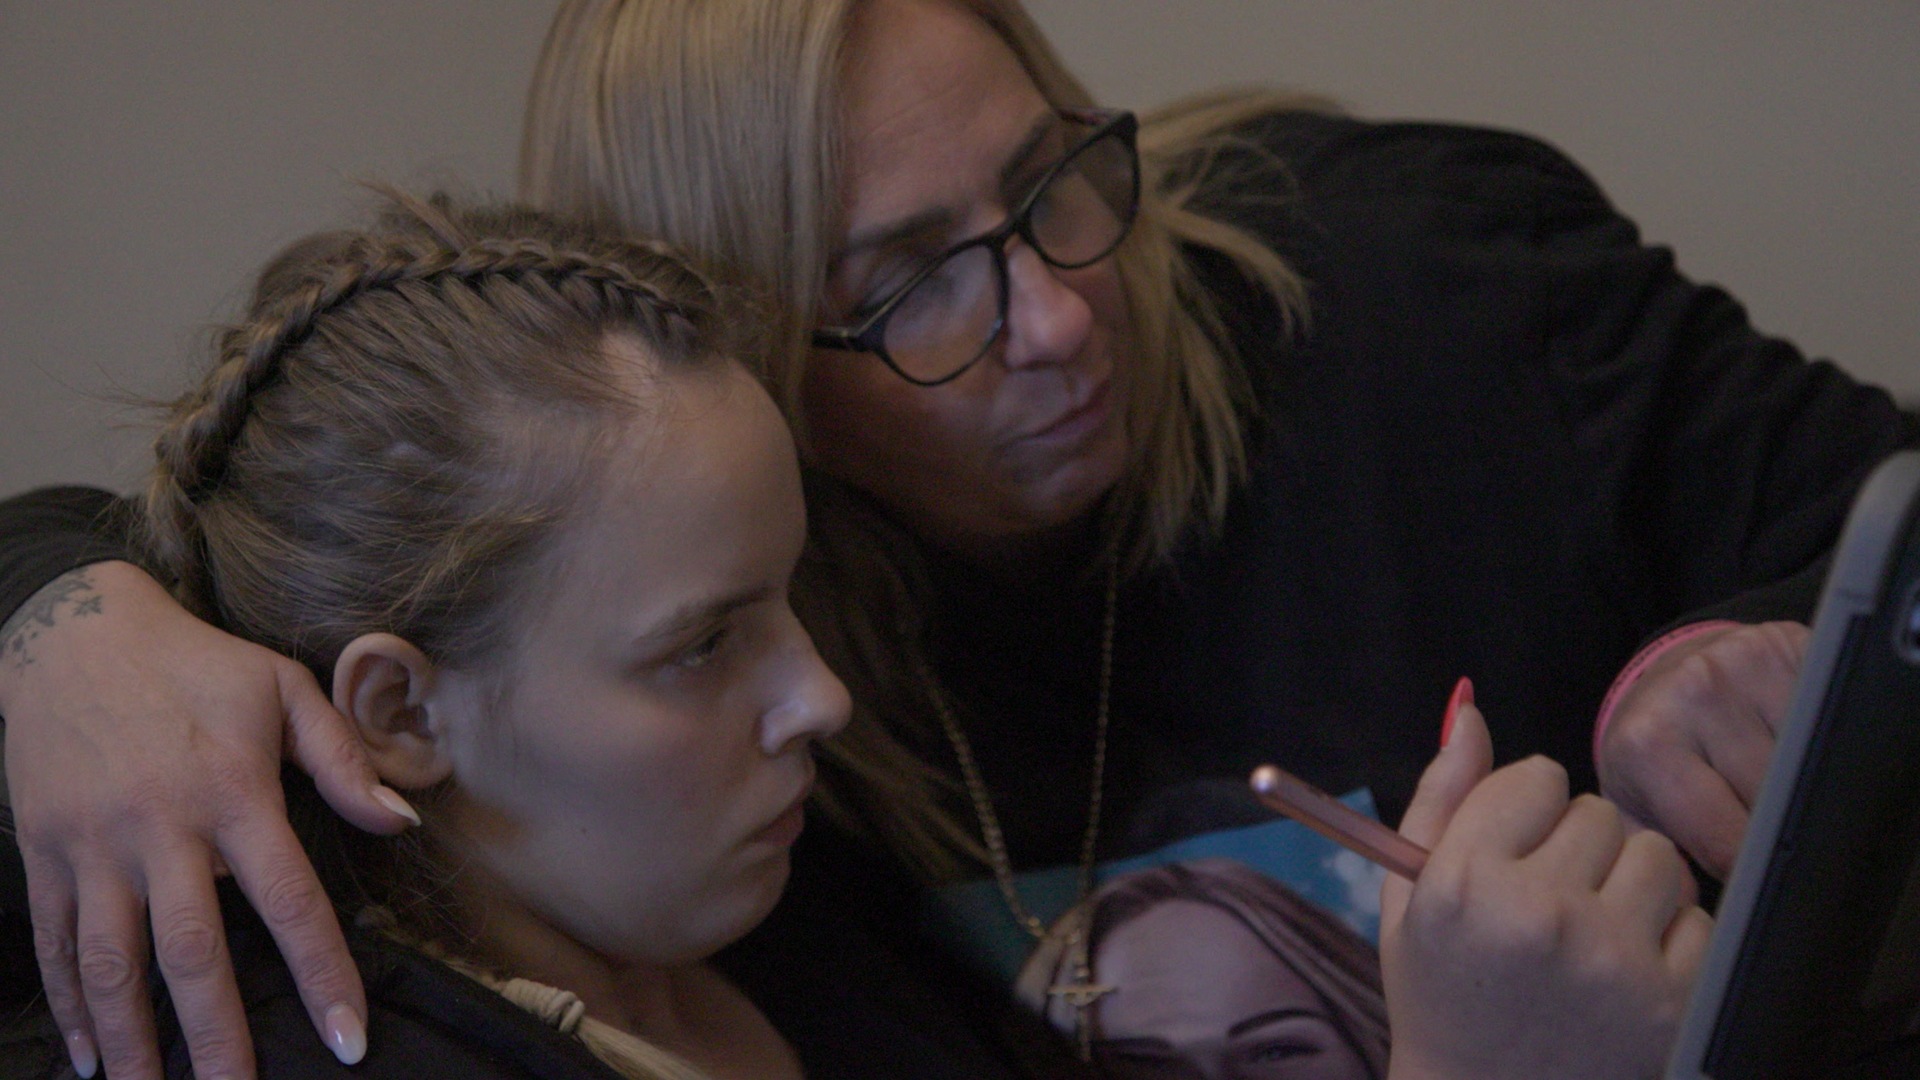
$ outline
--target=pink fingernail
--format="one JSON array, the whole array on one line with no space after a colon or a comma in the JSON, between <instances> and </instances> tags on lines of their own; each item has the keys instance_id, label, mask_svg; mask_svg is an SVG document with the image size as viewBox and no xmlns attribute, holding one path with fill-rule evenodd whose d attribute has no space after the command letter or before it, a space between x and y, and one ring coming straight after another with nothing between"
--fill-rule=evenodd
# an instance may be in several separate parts
<instances>
[{"instance_id":1,"label":"pink fingernail","mask_svg":"<svg viewBox=\"0 0 1920 1080\"><path fill-rule=\"evenodd\" d=\"M399 793L384 785L376 785L371 792L373 798L394 813L405 818L415 827L421 826L422 820L418 813Z\"/></svg>"},{"instance_id":2,"label":"pink fingernail","mask_svg":"<svg viewBox=\"0 0 1920 1080\"><path fill-rule=\"evenodd\" d=\"M98 1066L98 1052L90 1036L85 1031L75 1030L67 1034L66 1041L71 1061L76 1074L83 1080L90 1080L96 1073Z\"/></svg>"},{"instance_id":3,"label":"pink fingernail","mask_svg":"<svg viewBox=\"0 0 1920 1080\"><path fill-rule=\"evenodd\" d=\"M1474 691L1470 678L1463 677L1458 680L1448 701L1443 717L1443 722L1440 737L1440 745L1443 749L1448 745L1460 707L1464 704L1474 704Z\"/></svg>"},{"instance_id":4,"label":"pink fingernail","mask_svg":"<svg viewBox=\"0 0 1920 1080\"><path fill-rule=\"evenodd\" d=\"M342 1064L351 1065L358 1063L365 1055L367 1045L366 1028L357 1011L344 1002L331 1007L325 1015L326 1038L331 1050Z\"/></svg>"}]
</instances>

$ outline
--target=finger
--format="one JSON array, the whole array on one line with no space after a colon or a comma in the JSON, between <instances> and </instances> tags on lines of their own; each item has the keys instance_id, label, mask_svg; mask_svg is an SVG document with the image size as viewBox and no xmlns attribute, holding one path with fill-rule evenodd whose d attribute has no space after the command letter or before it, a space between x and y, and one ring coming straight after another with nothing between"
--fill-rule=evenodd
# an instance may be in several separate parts
<instances>
[{"instance_id":1,"label":"finger","mask_svg":"<svg viewBox=\"0 0 1920 1080\"><path fill-rule=\"evenodd\" d=\"M1426 769L1402 819L1399 831L1410 840L1429 848L1438 843L1461 804L1491 770L1492 754L1490 735L1482 714L1472 702L1459 705L1449 740Z\"/></svg>"},{"instance_id":2,"label":"finger","mask_svg":"<svg viewBox=\"0 0 1920 1080\"><path fill-rule=\"evenodd\" d=\"M23 852L27 880L29 913L43 989L50 1010L77 1074L85 1080L91 1080L98 1067L98 1054L85 1004L77 963L76 932L76 903L72 880L64 867L55 868L47 860L29 857Z\"/></svg>"},{"instance_id":3,"label":"finger","mask_svg":"<svg viewBox=\"0 0 1920 1080\"><path fill-rule=\"evenodd\" d=\"M1662 945L1668 967L1680 985L1690 986L1706 956L1714 926L1714 918L1698 906L1687 906L1677 914L1668 928Z\"/></svg>"},{"instance_id":4,"label":"finger","mask_svg":"<svg viewBox=\"0 0 1920 1080\"><path fill-rule=\"evenodd\" d=\"M1619 811L1610 803L1594 795L1583 794L1571 800L1560 820L1527 860L1542 869L1549 880L1581 884L1590 889L1599 889L1613 870L1627 840L1627 829Z\"/></svg>"},{"instance_id":5,"label":"finger","mask_svg":"<svg viewBox=\"0 0 1920 1080\"><path fill-rule=\"evenodd\" d=\"M1680 876L1681 907L1697 904L1700 899L1700 889L1693 868L1685 862L1685 856L1681 855L1683 872ZM1627 826L1627 833L1629 838L1640 832L1651 832L1665 839L1664 835L1637 822L1623 813L1622 817ZM1666 838L1671 845L1671 838Z\"/></svg>"},{"instance_id":6,"label":"finger","mask_svg":"<svg viewBox=\"0 0 1920 1080\"><path fill-rule=\"evenodd\" d=\"M286 757L311 776L322 799L342 817L363 830L389 836L421 822L418 815L403 798L380 782L356 729L332 706L311 673L300 665L284 661L276 666L280 697L287 710Z\"/></svg>"},{"instance_id":7,"label":"finger","mask_svg":"<svg viewBox=\"0 0 1920 1080\"><path fill-rule=\"evenodd\" d=\"M282 814L264 814L236 826L224 840L225 855L237 881L272 934L321 1039L343 1064L355 1064L365 1054L367 1008L363 985L349 953L335 911L303 849Z\"/></svg>"},{"instance_id":8,"label":"finger","mask_svg":"<svg viewBox=\"0 0 1920 1080\"><path fill-rule=\"evenodd\" d=\"M1724 778L1744 807L1750 807L1761 798L1761 785L1774 755L1774 744L1793 686L1790 681L1771 692L1758 692L1745 701L1745 709L1712 732L1696 732L1695 743L1711 767Z\"/></svg>"},{"instance_id":9,"label":"finger","mask_svg":"<svg viewBox=\"0 0 1920 1080\"><path fill-rule=\"evenodd\" d=\"M1676 756L1662 764L1657 781L1650 787L1654 821L1672 824L1662 830L1716 879L1724 881L1729 873L1743 837L1749 815L1748 806L1720 772L1703 759L1693 756Z\"/></svg>"},{"instance_id":10,"label":"finger","mask_svg":"<svg viewBox=\"0 0 1920 1080\"><path fill-rule=\"evenodd\" d=\"M79 899L76 960L101 1062L110 1080L159 1080L162 1074L156 1032L145 978L148 950L143 899L128 890L118 873L82 873L76 875L76 889Z\"/></svg>"},{"instance_id":11,"label":"finger","mask_svg":"<svg viewBox=\"0 0 1920 1080\"><path fill-rule=\"evenodd\" d=\"M1777 734L1788 710L1798 681L1811 635L1810 627L1800 622L1778 621L1760 624L1755 629L1764 645L1765 656L1751 677L1762 690L1752 696L1759 717L1773 735Z\"/></svg>"},{"instance_id":12,"label":"finger","mask_svg":"<svg viewBox=\"0 0 1920 1080\"><path fill-rule=\"evenodd\" d=\"M155 853L163 856L149 864L149 896L155 959L166 982L196 1076L242 1079L254 1076L254 1058L246 1018L226 941L208 853L196 842Z\"/></svg>"},{"instance_id":13,"label":"finger","mask_svg":"<svg viewBox=\"0 0 1920 1080\"><path fill-rule=\"evenodd\" d=\"M1409 839L1430 849L1440 840L1461 803L1491 769L1492 753L1490 735L1480 711L1471 703L1459 704L1448 740L1424 772L1398 830ZM1391 874L1386 876L1382 889L1383 936L1396 928L1411 896L1413 884Z\"/></svg>"},{"instance_id":14,"label":"finger","mask_svg":"<svg viewBox=\"0 0 1920 1080\"><path fill-rule=\"evenodd\" d=\"M1468 795L1440 844L1454 851L1518 860L1534 853L1558 825L1568 805L1568 780L1565 768L1545 757L1533 756L1493 772Z\"/></svg>"},{"instance_id":15,"label":"finger","mask_svg":"<svg viewBox=\"0 0 1920 1080\"><path fill-rule=\"evenodd\" d=\"M1599 889L1603 903L1622 914L1646 941L1663 941L1679 911L1692 905L1692 876L1673 842L1660 834L1649 830L1639 830L1628 837L1610 874Z\"/></svg>"}]
</instances>

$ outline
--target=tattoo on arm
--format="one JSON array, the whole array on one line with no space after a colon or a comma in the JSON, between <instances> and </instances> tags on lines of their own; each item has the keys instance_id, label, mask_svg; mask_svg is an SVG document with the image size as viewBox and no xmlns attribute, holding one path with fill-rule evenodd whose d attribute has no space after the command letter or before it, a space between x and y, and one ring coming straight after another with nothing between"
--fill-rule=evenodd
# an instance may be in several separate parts
<instances>
[{"instance_id":1,"label":"tattoo on arm","mask_svg":"<svg viewBox=\"0 0 1920 1080\"><path fill-rule=\"evenodd\" d=\"M0 625L0 667L18 670L34 663L33 642L64 618L80 618L102 612L103 595L96 589L86 566L64 574L39 590Z\"/></svg>"}]
</instances>

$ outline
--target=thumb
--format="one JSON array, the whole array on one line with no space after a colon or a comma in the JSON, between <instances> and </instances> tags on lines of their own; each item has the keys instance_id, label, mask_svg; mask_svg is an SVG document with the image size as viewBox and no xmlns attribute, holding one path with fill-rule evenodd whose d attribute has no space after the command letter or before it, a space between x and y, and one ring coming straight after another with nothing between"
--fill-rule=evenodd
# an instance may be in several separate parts
<instances>
[{"instance_id":1,"label":"thumb","mask_svg":"<svg viewBox=\"0 0 1920 1080\"><path fill-rule=\"evenodd\" d=\"M1399 827L1401 835L1431 850L1440 840L1452 818L1472 790L1492 772L1492 740L1483 717L1472 701L1471 686L1463 680L1463 688L1457 692L1447 741L1425 771ZM1382 887L1382 937L1394 932L1410 898L1415 884L1389 874Z\"/></svg>"},{"instance_id":2,"label":"thumb","mask_svg":"<svg viewBox=\"0 0 1920 1080\"><path fill-rule=\"evenodd\" d=\"M357 731L332 705L309 670L291 662L279 666L278 689L287 714L286 757L313 778L317 792L334 811L360 829L391 835L420 822L417 812L395 791L381 783Z\"/></svg>"},{"instance_id":3,"label":"thumb","mask_svg":"<svg viewBox=\"0 0 1920 1080\"><path fill-rule=\"evenodd\" d=\"M1470 698L1458 705L1449 739L1424 772L1400 825L1401 835L1430 849L1438 843L1453 815L1474 787L1490 773L1492 765L1491 738L1482 715Z\"/></svg>"}]
</instances>

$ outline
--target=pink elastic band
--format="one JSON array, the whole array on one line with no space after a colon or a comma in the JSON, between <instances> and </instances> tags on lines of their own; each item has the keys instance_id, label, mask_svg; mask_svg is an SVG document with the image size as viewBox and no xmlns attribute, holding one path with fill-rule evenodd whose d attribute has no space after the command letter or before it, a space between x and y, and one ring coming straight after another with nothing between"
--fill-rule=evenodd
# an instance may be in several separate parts
<instances>
[{"instance_id":1,"label":"pink elastic band","mask_svg":"<svg viewBox=\"0 0 1920 1080\"><path fill-rule=\"evenodd\" d=\"M1702 634L1741 625L1731 620L1708 620L1678 627L1654 640L1640 650L1621 671L1611 685L1600 706L1595 722L1593 740L1593 754L1596 766L1599 762L1601 742L1620 700L1633 685L1648 666L1673 647Z\"/></svg>"}]
</instances>

